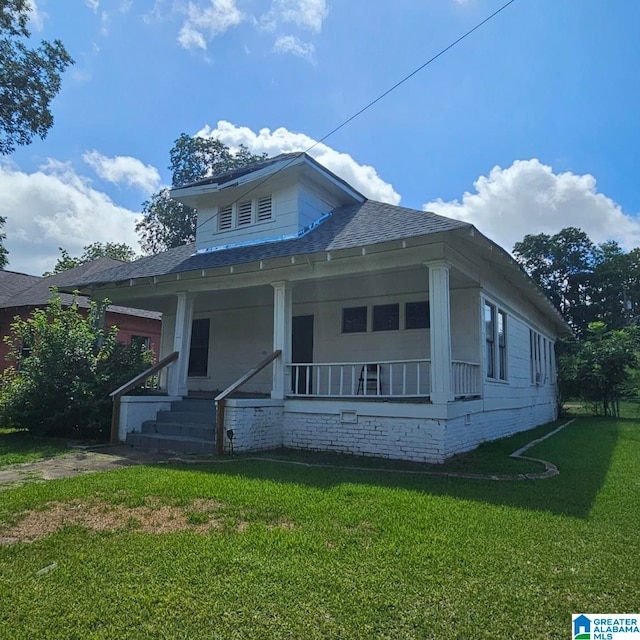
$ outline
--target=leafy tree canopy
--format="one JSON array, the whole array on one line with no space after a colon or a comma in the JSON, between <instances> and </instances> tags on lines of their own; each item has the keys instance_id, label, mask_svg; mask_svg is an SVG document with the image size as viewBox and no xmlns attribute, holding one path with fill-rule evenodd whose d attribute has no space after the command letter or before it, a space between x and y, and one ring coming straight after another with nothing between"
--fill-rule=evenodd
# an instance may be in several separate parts
<instances>
[{"instance_id":1,"label":"leafy tree canopy","mask_svg":"<svg viewBox=\"0 0 640 640\"><path fill-rule=\"evenodd\" d=\"M589 323L584 339L580 342L568 343L563 344L558 360L558 368L561 396L565 398L579 398L592 407L595 413L619 416L619 399L623 396L627 396L638 390L633 378L637 377L638 353L640 346L640 329L635 324L618 330L609 330L603 322Z\"/></svg>"},{"instance_id":2,"label":"leafy tree canopy","mask_svg":"<svg viewBox=\"0 0 640 640\"><path fill-rule=\"evenodd\" d=\"M38 47L30 48L28 41L30 34L27 26L31 9L29 0L3 0L0 4L0 154L5 155L12 153L17 146L30 144L35 135L44 138L53 124L53 117L50 108L50 103L60 90L62 73L73 61L60 41L41 41Z\"/></svg>"},{"instance_id":3,"label":"leafy tree canopy","mask_svg":"<svg viewBox=\"0 0 640 640\"><path fill-rule=\"evenodd\" d=\"M253 154L242 144L237 152L232 152L225 144L218 140L192 136L182 133L175 141L170 153L170 166L173 187L183 186L192 182L266 159L267 154L257 155ZM143 218L136 226L142 248L145 253L152 254L195 241L197 211L170 199L169 188L165 187L151 196L149 200L143 203Z\"/></svg>"},{"instance_id":4,"label":"leafy tree canopy","mask_svg":"<svg viewBox=\"0 0 640 640\"><path fill-rule=\"evenodd\" d=\"M66 249L59 247L60 255L52 272L44 272L43 276L50 276L81 265L85 263L105 256L125 262L130 262L136 258L135 252L131 247L124 243L116 243L108 242L104 244L100 242L96 242L84 247L83 254L78 257L71 257Z\"/></svg>"},{"instance_id":5,"label":"leafy tree canopy","mask_svg":"<svg viewBox=\"0 0 640 640\"><path fill-rule=\"evenodd\" d=\"M542 234L526 235L522 241L515 244L513 252L516 258L532 278L547 294L556 307L580 337L586 336L589 323L602 321L611 329L620 329L638 315L640 299L640 248L626 253L614 240L595 245L582 230L569 226L555 235Z\"/></svg>"}]
</instances>

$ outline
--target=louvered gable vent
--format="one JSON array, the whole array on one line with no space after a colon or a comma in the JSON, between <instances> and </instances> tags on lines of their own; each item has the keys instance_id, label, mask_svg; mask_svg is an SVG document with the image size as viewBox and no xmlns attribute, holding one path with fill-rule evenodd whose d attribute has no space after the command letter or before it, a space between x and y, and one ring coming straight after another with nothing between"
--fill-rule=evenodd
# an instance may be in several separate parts
<instances>
[{"instance_id":1,"label":"louvered gable vent","mask_svg":"<svg viewBox=\"0 0 640 640\"><path fill-rule=\"evenodd\" d=\"M232 206L231 205L224 207L219 208L219 230L221 231L228 230L232 228Z\"/></svg>"},{"instance_id":2,"label":"louvered gable vent","mask_svg":"<svg viewBox=\"0 0 640 640\"><path fill-rule=\"evenodd\" d=\"M261 198L258 200L257 215L257 221L260 222L266 221L272 219L272 200L271 195L267 197Z\"/></svg>"},{"instance_id":3,"label":"louvered gable vent","mask_svg":"<svg viewBox=\"0 0 640 640\"><path fill-rule=\"evenodd\" d=\"M250 200L239 203L238 207L237 218L237 226L243 226L250 225L252 222L252 201Z\"/></svg>"}]
</instances>

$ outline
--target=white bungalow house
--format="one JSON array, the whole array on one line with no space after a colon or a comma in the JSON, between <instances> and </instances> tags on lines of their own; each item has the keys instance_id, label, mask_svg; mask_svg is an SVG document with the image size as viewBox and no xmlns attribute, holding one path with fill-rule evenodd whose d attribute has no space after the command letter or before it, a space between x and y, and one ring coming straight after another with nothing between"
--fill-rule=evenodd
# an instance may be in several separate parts
<instances>
[{"instance_id":1,"label":"white bungalow house","mask_svg":"<svg viewBox=\"0 0 640 640\"><path fill-rule=\"evenodd\" d=\"M506 251L480 233L473 225L429 213L371 201L306 154L285 154L260 163L172 190L171 197L198 210L197 242L100 273L77 284L94 297L107 297L114 303L163 312L161 359L175 351L178 359L169 366L166 396L124 396L120 408L119 439L151 446L214 451L215 396L219 404L218 448L245 451L282 447L342 452L437 463L486 441L531 428L556 418L556 371L553 345L559 336L571 332L555 309ZM219 394L266 358L270 363L227 400ZM187 406L183 398L201 397ZM188 410L200 415L189 421Z\"/></svg>"}]
</instances>

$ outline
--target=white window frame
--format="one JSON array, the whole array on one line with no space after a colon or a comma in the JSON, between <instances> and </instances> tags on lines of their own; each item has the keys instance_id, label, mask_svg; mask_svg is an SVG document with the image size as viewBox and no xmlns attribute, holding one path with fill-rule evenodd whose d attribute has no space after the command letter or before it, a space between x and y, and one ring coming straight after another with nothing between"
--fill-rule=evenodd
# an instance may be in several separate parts
<instances>
[{"instance_id":1,"label":"white window frame","mask_svg":"<svg viewBox=\"0 0 640 640\"><path fill-rule=\"evenodd\" d=\"M483 341L483 357L486 379L495 382L507 383L509 378L508 363L508 351L509 347L508 330L509 323L508 318L509 314L506 310L488 299L483 299L482 305ZM490 309L492 334L487 334L487 321L486 317L487 309ZM500 333L499 328L501 318L503 325L502 336L503 344L500 343Z\"/></svg>"},{"instance_id":2,"label":"white window frame","mask_svg":"<svg viewBox=\"0 0 640 640\"><path fill-rule=\"evenodd\" d=\"M554 383L555 364L554 347L553 341L534 329L530 328L530 362L531 384L537 386L542 386Z\"/></svg>"}]
</instances>

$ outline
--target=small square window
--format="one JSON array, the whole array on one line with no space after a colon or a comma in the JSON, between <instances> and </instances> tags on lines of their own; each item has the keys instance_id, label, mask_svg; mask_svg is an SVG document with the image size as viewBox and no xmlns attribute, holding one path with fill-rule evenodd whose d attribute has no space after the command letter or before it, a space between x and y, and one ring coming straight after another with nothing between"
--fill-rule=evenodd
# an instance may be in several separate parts
<instances>
[{"instance_id":1,"label":"small square window","mask_svg":"<svg viewBox=\"0 0 640 640\"><path fill-rule=\"evenodd\" d=\"M408 302L405 306L405 329L421 329L430 327L430 318L429 303L426 301L422 302Z\"/></svg>"},{"instance_id":2,"label":"small square window","mask_svg":"<svg viewBox=\"0 0 640 640\"><path fill-rule=\"evenodd\" d=\"M379 305L373 306L373 322L372 331L399 330L399 304L395 304Z\"/></svg>"},{"instance_id":3,"label":"small square window","mask_svg":"<svg viewBox=\"0 0 640 640\"><path fill-rule=\"evenodd\" d=\"M141 349L148 350L150 349L150 338L147 336L135 335L131 336L130 344Z\"/></svg>"},{"instance_id":4,"label":"small square window","mask_svg":"<svg viewBox=\"0 0 640 640\"><path fill-rule=\"evenodd\" d=\"M342 333L367 332L367 306L362 307L344 308L343 310L342 325Z\"/></svg>"}]
</instances>

